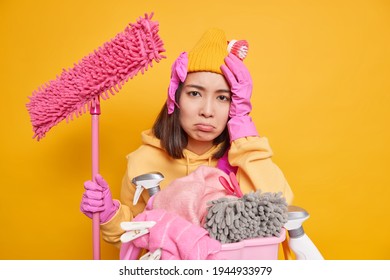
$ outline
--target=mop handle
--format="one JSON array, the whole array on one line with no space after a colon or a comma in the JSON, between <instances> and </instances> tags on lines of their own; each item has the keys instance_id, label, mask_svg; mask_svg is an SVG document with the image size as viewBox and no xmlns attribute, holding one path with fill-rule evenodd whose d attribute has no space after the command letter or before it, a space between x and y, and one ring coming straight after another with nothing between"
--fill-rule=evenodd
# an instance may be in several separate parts
<instances>
[{"instance_id":1,"label":"mop handle","mask_svg":"<svg viewBox=\"0 0 390 280\"><path fill-rule=\"evenodd\" d=\"M100 105L96 104L91 106L90 113L91 114L92 126L92 179L95 183L95 178L99 171L99 125ZM93 260L100 260L100 219L98 211L97 213L93 213L92 220L92 228L93 250Z\"/></svg>"}]
</instances>

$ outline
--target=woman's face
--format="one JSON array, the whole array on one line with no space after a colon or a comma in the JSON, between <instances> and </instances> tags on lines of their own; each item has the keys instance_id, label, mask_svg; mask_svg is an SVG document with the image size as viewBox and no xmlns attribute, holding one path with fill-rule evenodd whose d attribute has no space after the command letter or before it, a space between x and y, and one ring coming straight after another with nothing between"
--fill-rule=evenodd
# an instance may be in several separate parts
<instances>
[{"instance_id":1,"label":"woman's face","mask_svg":"<svg viewBox=\"0 0 390 280\"><path fill-rule=\"evenodd\" d=\"M211 148L213 144L213 140L221 134L225 128L227 123L230 105L230 89L224 77L219 74L208 72L194 72L188 74L186 79L183 85L179 101L180 112L179 117L180 123L183 129L188 134L188 144L187 149L197 154L202 154Z\"/></svg>"}]
</instances>

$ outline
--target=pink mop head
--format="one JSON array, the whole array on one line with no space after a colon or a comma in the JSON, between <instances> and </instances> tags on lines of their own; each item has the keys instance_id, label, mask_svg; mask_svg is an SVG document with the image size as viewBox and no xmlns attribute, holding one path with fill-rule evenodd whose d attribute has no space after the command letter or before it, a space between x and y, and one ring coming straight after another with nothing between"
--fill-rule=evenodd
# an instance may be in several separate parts
<instances>
[{"instance_id":1,"label":"pink mop head","mask_svg":"<svg viewBox=\"0 0 390 280\"><path fill-rule=\"evenodd\" d=\"M54 126L64 119L72 119L74 115L78 116L86 112L91 107L99 104L99 96L104 99L109 98L109 94L114 94L120 90L121 86L136 75L140 70L142 74L152 65L153 59L157 62L166 57L160 54L165 51L162 41L158 34L159 28L158 22L151 21L153 13L149 16L145 13L145 18L141 18L134 24L129 24L124 31L83 59L68 70L64 69L60 76L34 91L27 106L35 134L33 138L41 139Z\"/></svg>"}]
</instances>

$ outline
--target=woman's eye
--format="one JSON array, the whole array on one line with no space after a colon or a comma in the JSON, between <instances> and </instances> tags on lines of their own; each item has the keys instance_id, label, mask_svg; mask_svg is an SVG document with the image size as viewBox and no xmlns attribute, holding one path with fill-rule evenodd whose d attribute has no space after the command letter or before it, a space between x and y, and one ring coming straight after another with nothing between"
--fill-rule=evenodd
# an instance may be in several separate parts
<instances>
[{"instance_id":1,"label":"woman's eye","mask_svg":"<svg viewBox=\"0 0 390 280\"><path fill-rule=\"evenodd\" d=\"M222 101L230 102L230 97L222 95L220 96L217 97L217 98Z\"/></svg>"},{"instance_id":2,"label":"woman's eye","mask_svg":"<svg viewBox=\"0 0 390 280\"><path fill-rule=\"evenodd\" d=\"M189 95L195 97L196 96L200 96L200 93L196 91L195 91L188 92Z\"/></svg>"}]
</instances>

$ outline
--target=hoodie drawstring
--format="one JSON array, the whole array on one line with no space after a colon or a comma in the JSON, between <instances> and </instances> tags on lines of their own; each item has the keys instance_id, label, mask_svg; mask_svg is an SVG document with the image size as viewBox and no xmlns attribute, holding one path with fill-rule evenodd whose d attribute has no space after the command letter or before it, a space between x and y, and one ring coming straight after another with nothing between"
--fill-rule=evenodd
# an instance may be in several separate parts
<instances>
[{"instance_id":1,"label":"hoodie drawstring","mask_svg":"<svg viewBox=\"0 0 390 280\"><path fill-rule=\"evenodd\" d=\"M186 174L188 177L189 173L189 158L186 154L187 165L186 166Z\"/></svg>"}]
</instances>

